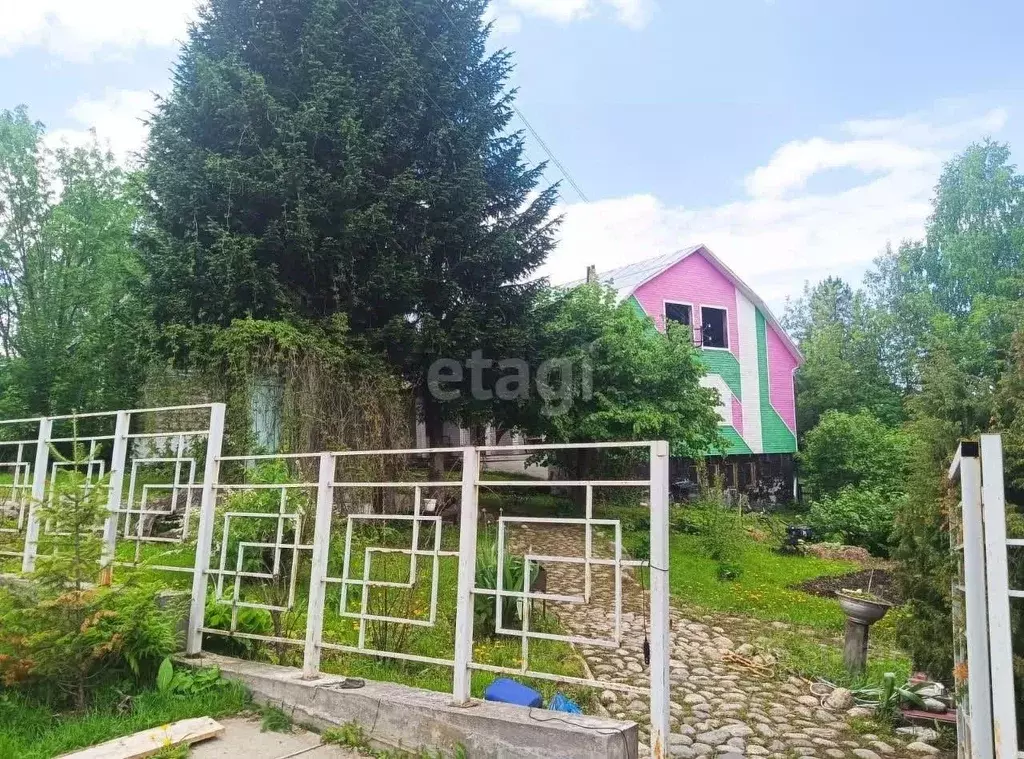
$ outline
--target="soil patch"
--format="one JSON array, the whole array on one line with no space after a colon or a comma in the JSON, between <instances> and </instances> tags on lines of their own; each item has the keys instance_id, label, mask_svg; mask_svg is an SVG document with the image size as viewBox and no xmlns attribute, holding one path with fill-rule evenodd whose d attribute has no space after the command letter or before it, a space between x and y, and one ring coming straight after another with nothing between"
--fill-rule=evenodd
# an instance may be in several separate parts
<instances>
[{"instance_id":1,"label":"soil patch","mask_svg":"<svg viewBox=\"0 0 1024 759\"><path fill-rule=\"evenodd\" d=\"M819 577L794 586L794 588L815 596L834 598L837 591L844 590L867 590L870 582L870 592L898 606L905 601L893 572L883 569L873 570L863 570L842 575Z\"/></svg>"}]
</instances>

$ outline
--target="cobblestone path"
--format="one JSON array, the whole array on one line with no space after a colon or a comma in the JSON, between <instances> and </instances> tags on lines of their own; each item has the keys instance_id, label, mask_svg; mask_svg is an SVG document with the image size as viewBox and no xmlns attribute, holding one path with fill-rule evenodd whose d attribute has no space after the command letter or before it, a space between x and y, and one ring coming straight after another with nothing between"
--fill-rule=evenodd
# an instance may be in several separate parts
<instances>
[{"instance_id":1,"label":"cobblestone path","mask_svg":"<svg viewBox=\"0 0 1024 759\"><path fill-rule=\"evenodd\" d=\"M788 625L726 615L710 616L684 612L673 605L671 612L670 680L671 684L670 755L686 759L732 755L788 759L799 756L823 759L906 759L940 753L937 749L914 738L881 740L877 735L855 733L849 726L852 718L870 716L870 711L810 693L808 682L783 675L762 675L722 660L731 651L749 657L758 656L751 643L773 626L784 630ZM632 572L623 575L622 643L618 649L586 645L577 647L597 680L646 687L650 679L643 657L643 643L646 631L645 592ZM550 602L546 606L573 635L614 639L614 574L611 567L593 567L591 603L578 605ZM525 524L509 529L509 546L517 551L550 556L583 556L583 527ZM600 696L602 707L613 717L636 721L640 725L641 757L649 754L649 705L646 697L606 689ZM548 592L583 595L584 571L580 564L545 563ZM612 556L608 539L598 538L595 530L594 555Z\"/></svg>"}]
</instances>

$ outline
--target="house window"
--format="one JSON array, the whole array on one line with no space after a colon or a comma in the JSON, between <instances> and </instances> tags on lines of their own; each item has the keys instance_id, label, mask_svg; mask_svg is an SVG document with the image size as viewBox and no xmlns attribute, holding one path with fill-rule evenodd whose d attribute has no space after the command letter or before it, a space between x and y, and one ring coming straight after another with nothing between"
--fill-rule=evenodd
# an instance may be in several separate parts
<instances>
[{"instance_id":1,"label":"house window","mask_svg":"<svg viewBox=\"0 0 1024 759\"><path fill-rule=\"evenodd\" d=\"M714 348L728 348L727 311L723 309L708 307L702 307L701 311L702 321L702 327L703 347Z\"/></svg>"},{"instance_id":2,"label":"house window","mask_svg":"<svg viewBox=\"0 0 1024 759\"><path fill-rule=\"evenodd\" d=\"M671 321L688 326L692 324L692 311L690 305L666 302L665 305L665 316L666 324Z\"/></svg>"}]
</instances>

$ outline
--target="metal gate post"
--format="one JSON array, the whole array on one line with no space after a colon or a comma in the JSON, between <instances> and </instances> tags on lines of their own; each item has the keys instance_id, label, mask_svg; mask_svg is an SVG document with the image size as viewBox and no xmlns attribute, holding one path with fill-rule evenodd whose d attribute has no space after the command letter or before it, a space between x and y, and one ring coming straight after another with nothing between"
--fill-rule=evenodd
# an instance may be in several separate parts
<instances>
[{"instance_id":1,"label":"metal gate post","mask_svg":"<svg viewBox=\"0 0 1024 759\"><path fill-rule=\"evenodd\" d=\"M459 569L457 591L457 609L455 639L455 652L453 676L453 695L455 703L461 705L469 703L471 693L471 665L473 653L474 595L476 562L478 502L477 484L479 473L479 451L473 447L463 448L459 554Z\"/></svg>"},{"instance_id":2,"label":"metal gate post","mask_svg":"<svg viewBox=\"0 0 1024 759\"><path fill-rule=\"evenodd\" d=\"M207 583L214 528L217 491L216 486L219 476L220 458L222 451L226 406L222 403L213 403L210 409L210 424L205 463L197 538L189 620L186 643L186 654L192 657L202 652L202 628L204 627Z\"/></svg>"},{"instance_id":3,"label":"metal gate post","mask_svg":"<svg viewBox=\"0 0 1024 759\"><path fill-rule=\"evenodd\" d=\"M670 642L669 589L669 447L667 442L659 441L652 444L650 470L650 565L651 610L650 671L651 755L653 759L663 759L668 756L670 697L669 660Z\"/></svg>"},{"instance_id":4,"label":"metal gate post","mask_svg":"<svg viewBox=\"0 0 1024 759\"><path fill-rule=\"evenodd\" d=\"M972 759L987 759L993 755L992 698L989 668L985 565L985 542L982 511L981 468L976 445L971 446L973 455L967 454L968 446L964 443L961 447L960 472L962 503L966 631L968 655L968 696L970 700L970 747Z\"/></svg>"},{"instance_id":5,"label":"metal gate post","mask_svg":"<svg viewBox=\"0 0 1024 759\"><path fill-rule=\"evenodd\" d=\"M117 412L111 462L109 473L108 515L104 525L103 549L101 559L100 585L110 585L112 581L113 567L116 551L118 524L118 513L122 495L125 465L127 456L130 413L122 410ZM138 518L143 519L141 513Z\"/></svg>"},{"instance_id":6,"label":"metal gate post","mask_svg":"<svg viewBox=\"0 0 1024 759\"><path fill-rule=\"evenodd\" d=\"M306 636L304 650L303 679L315 679L319 676L324 608L326 596L326 581L330 549L330 539L333 504L333 484L335 473L335 458L330 452L322 452L320 457L316 509L307 615Z\"/></svg>"},{"instance_id":7,"label":"metal gate post","mask_svg":"<svg viewBox=\"0 0 1024 759\"><path fill-rule=\"evenodd\" d=\"M988 641L991 659L991 684L995 759L1015 759L1017 752L1016 717L1014 693L1013 656L1011 637L1010 596L1008 573L1002 438L997 434L986 434L981 436L982 499L988 592Z\"/></svg>"},{"instance_id":8,"label":"metal gate post","mask_svg":"<svg viewBox=\"0 0 1024 759\"><path fill-rule=\"evenodd\" d=\"M33 480L29 510L27 519L22 567L22 573L34 572L40 526L38 514L38 506L44 502L46 481L49 458L49 442L51 435L53 419L43 417L40 421L37 442L36 455L33 467Z\"/></svg>"}]
</instances>

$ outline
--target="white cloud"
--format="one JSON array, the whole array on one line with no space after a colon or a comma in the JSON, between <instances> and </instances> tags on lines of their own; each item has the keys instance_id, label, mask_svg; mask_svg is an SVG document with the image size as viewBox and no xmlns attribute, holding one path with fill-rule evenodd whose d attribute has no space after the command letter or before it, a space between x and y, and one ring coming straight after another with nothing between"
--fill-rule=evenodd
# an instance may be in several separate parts
<instances>
[{"instance_id":1,"label":"white cloud","mask_svg":"<svg viewBox=\"0 0 1024 759\"><path fill-rule=\"evenodd\" d=\"M25 47L41 47L58 56L75 61L89 60L97 55L120 55L140 46L172 46L184 37L189 19L194 17L197 0L31 0L27 2L8 0L4 4L0 26L0 56L12 55Z\"/></svg>"},{"instance_id":2,"label":"white cloud","mask_svg":"<svg viewBox=\"0 0 1024 759\"><path fill-rule=\"evenodd\" d=\"M65 144L76 146L92 142L90 130L94 130L101 144L111 150L123 164L131 164L144 146L148 130L145 121L155 107L156 97L151 91L129 90L108 90L101 99L81 98L67 111L74 126L50 130L47 139L49 146L55 147Z\"/></svg>"},{"instance_id":3,"label":"white cloud","mask_svg":"<svg viewBox=\"0 0 1024 759\"><path fill-rule=\"evenodd\" d=\"M850 121L840 127L841 139L818 137L786 143L744 179L746 195L723 205L691 208L669 205L650 193L593 202L568 204L559 209L565 216L560 243L542 271L558 283L582 277L588 264L596 265L599 271L703 241L776 308L787 295L799 291L803 281L834 273L858 276L887 243L920 236L930 209L930 200L943 162L971 140L1000 131L1009 117L1003 108L967 114L940 107L936 113L911 115L903 118ZM844 188L828 191L807 191L808 180L835 167L859 172L859 178Z\"/></svg>"},{"instance_id":4,"label":"white cloud","mask_svg":"<svg viewBox=\"0 0 1024 759\"><path fill-rule=\"evenodd\" d=\"M488 8L488 18L494 21L496 33L510 33L519 31L524 16L532 16L563 24L609 13L617 22L634 29L643 28L651 19L655 6L655 0L493 0Z\"/></svg>"}]
</instances>

